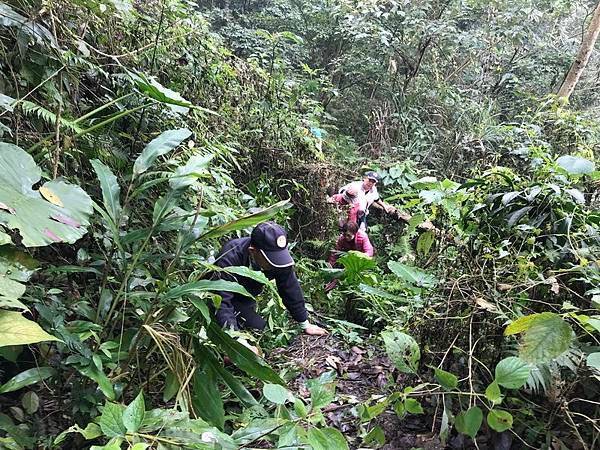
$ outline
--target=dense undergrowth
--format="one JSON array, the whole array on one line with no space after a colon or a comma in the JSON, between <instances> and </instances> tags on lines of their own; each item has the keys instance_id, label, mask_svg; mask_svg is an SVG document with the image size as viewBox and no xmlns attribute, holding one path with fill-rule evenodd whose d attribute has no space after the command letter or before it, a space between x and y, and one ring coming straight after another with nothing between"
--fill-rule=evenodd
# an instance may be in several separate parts
<instances>
[{"instance_id":1,"label":"dense undergrowth","mask_svg":"<svg viewBox=\"0 0 600 450\"><path fill-rule=\"evenodd\" d=\"M560 2L413 2L285 1L267 2L0 1L0 448L199 448L312 448L385 447L387 429L380 416L393 411L398 423L423 414L443 446L491 448L596 448L599 439L600 313L600 222L597 161L600 143L593 78L584 80L570 107L548 95L568 65L574 42L566 37L583 21L586 3L570 6ZM297 270L315 319L346 345L385 349L394 367L378 393L356 405L336 392L336 371L320 373L301 387L284 387L295 375L288 367L269 366L238 341L258 343L266 352L290 344L299 333L264 276L245 268L226 269L268 285L259 302L269 325L263 335L224 332L213 322L210 305L220 301L214 291L243 289L237 284L207 279L221 242L270 218L291 228ZM378 251L373 259L351 252L339 259L342 268L329 269L324 261L337 233L335 214L325 202L325 190L338 187L367 168L381 172L383 198L413 217L407 224L376 211L371 215L369 233ZM352 405L353 435L344 435L326 415L334 400L340 408ZM336 277L338 287L327 294L322 287ZM418 228L427 219L436 229Z\"/></svg>"}]
</instances>

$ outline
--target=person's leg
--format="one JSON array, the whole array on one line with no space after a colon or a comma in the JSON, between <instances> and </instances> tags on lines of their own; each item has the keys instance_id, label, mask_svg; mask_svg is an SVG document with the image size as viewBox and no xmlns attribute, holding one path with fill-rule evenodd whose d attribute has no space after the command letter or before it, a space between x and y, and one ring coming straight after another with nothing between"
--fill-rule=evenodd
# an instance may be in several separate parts
<instances>
[{"instance_id":1,"label":"person's leg","mask_svg":"<svg viewBox=\"0 0 600 450\"><path fill-rule=\"evenodd\" d=\"M251 328L253 329L262 330L266 327L266 322L256 311L257 306L256 301L246 297L236 297L231 301L237 314L238 326L243 329Z\"/></svg>"}]
</instances>

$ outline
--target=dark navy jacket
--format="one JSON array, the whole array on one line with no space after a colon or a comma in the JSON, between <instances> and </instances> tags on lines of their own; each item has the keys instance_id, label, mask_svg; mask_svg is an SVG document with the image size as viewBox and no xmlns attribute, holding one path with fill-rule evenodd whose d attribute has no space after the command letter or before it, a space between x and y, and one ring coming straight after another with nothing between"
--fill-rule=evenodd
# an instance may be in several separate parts
<instances>
[{"instance_id":1,"label":"dark navy jacket","mask_svg":"<svg viewBox=\"0 0 600 450\"><path fill-rule=\"evenodd\" d=\"M262 271L269 280L275 279L278 292L282 299L285 306L296 321L303 322L308 318L304 297L293 267L289 267L270 271ZM249 253L250 237L229 240L223 247L214 264L220 267L245 266L256 270L262 270L251 266ZM222 298L220 307L216 313L217 323L238 329L236 315L231 300L235 297L253 301L249 298L233 292L217 292ZM241 285L251 294L255 296L261 293L263 289L263 285L255 280L237 275L232 275L221 272L214 275L219 278L237 282Z\"/></svg>"}]
</instances>

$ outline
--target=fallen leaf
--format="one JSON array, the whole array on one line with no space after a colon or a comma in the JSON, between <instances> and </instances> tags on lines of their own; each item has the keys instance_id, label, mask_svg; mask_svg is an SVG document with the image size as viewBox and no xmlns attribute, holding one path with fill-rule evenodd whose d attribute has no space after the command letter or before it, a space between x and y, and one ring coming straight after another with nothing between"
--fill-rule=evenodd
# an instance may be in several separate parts
<instances>
[{"instance_id":1,"label":"fallen leaf","mask_svg":"<svg viewBox=\"0 0 600 450\"><path fill-rule=\"evenodd\" d=\"M51 203L60 207L64 207L64 205L61 200L60 197L47 187L43 186L39 188L39 191L45 199Z\"/></svg>"},{"instance_id":2,"label":"fallen leaf","mask_svg":"<svg viewBox=\"0 0 600 450\"><path fill-rule=\"evenodd\" d=\"M475 299L475 303L480 307L488 311L494 312L498 312L496 305L484 299L484 298L479 297Z\"/></svg>"},{"instance_id":3,"label":"fallen leaf","mask_svg":"<svg viewBox=\"0 0 600 450\"><path fill-rule=\"evenodd\" d=\"M513 285L504 283L500 283L497 285L497 289L500 291L507 291L512 289L513 287Z\"/></svg>"}]
</instances>

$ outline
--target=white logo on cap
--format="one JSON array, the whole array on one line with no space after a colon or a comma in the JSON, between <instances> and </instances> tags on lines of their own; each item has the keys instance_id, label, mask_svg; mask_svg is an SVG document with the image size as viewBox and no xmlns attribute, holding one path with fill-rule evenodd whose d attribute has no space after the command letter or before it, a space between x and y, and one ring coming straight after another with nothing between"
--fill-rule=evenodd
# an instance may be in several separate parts
<instances>
[{"instance_id":1,"label":"white logo on cap","mask_svg":"<svg viewBox=\"0 0 600 450\"><path fill-rule=\"evenodd\" d=\"M287 244L286 237L283 235L282 235L278 237L276 242L279 248L285 248Z\"/></svg>"}]
</instances>

